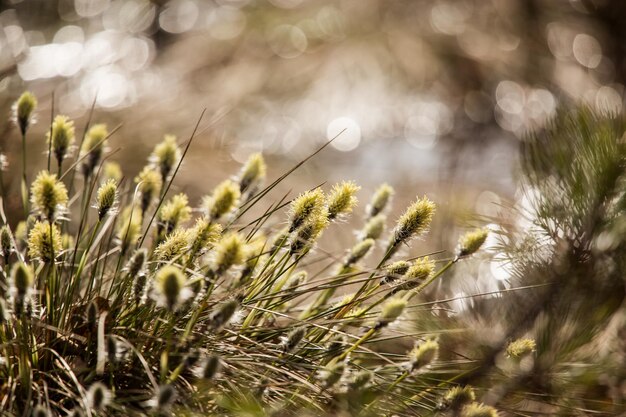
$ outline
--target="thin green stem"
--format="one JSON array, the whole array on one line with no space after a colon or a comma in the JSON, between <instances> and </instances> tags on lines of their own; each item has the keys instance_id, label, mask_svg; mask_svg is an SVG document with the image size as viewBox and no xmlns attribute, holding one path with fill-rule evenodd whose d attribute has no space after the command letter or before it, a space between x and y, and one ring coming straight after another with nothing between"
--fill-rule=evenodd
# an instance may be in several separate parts
<instances>
[{"instance_id":1,"label":"thin green stem","mask_svg":"<svg viewBox=\"0 0 626 417\"><path fill-rule=\"evenodd\" d=\"M362 344L364 343L374 335L379 330L373 327L360 338L349 348L340 355L334 359L334 362L338 362L343 360L351 353L355 350Z\"/></svg>"},{"instance_id":2,"label":"thin green stem","mask_svg":"<svg viewBox=\"0 0 626 417\"><path fill-rule=\"evenodd\" d=\"M52 137L54 121L54 109L55 97L55 93L53 90L51 100L51 116L49 134L48 146L47 161L47 169L50 173L51 165L52 142Z\"/></svg>"},{"instance_id":3,"label":"thin green stem","mask_svg":"<svg viewBox=\"0 0 626 417\"><path fill-rule=\"evenodd\" d=\"M22 169L21 192L22 202L24 213L24 218L28 217L29 210L28 197L28 186L26 170L27 163L26 160L26 136L24 132L22 135Z\"/></svg>"},{"instance_id":4,"label":"thin green stem","mask_svg":"<svg viewBox=\"0 0 626 417\"><path fill-rule=\"evenodd\" d=\"M81 277L88 258L91 247L94 241L98 231L102 223L100 218L96 223L90 236L87 244L84 250L76 272L73 277L71 285L72 290L68 292L69 299L67 300L69 305L75 294L76 288L80 288ZM89 284L85 294L89 294L92 289L93 284L93 280L89 280Z\"/></svg>"},{"instance_id":5,"label":"thin green stem","mask_svg":"<svg viewBox=\"0 0 626 417\"><path fill-rule=\"evenodd\" d=\"M410 375L410 372L409 371L405 371L387 388L386 393L389 393L400 383L408 376Z\"/></svg>"}]
</instances>

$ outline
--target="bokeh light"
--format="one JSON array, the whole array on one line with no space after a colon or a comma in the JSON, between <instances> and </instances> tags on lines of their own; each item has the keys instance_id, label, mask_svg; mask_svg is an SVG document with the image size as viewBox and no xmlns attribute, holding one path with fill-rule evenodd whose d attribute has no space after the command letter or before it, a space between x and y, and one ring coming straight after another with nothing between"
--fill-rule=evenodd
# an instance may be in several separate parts
<instances>
[{"instance_id":1,"label":"bokeh light","mask_svg":"<svg viewBox=\"0 0 626 417\"><path fill-rule=\"evenodd\" d=\"M328 125L326 138L329 140L334 139L331 145L338 150L346 152L355 149L359 144L361 140L361 130L359 124L351 118L347 117L339 117L332 120Z\"/></svg>"}]
</instances>

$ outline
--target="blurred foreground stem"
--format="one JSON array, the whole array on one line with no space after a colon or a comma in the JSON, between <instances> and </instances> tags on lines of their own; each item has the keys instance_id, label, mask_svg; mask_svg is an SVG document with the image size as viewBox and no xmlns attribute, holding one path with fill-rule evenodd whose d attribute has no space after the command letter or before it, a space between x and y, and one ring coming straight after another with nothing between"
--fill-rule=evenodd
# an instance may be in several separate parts
<instances>
[{"instance_id":1,"label":"blurred foreground stem","mask_svg":"<svg viewBox=\"0 0 626 417\"><path fill-rule=\"evenodd\" d=\"M28 216L29 209L28 200L28 185L26 171L26 136L24 132L22 135L22 169L21 192L22 202L24 213L24 219Z\"/></svg>"}]
</instances>

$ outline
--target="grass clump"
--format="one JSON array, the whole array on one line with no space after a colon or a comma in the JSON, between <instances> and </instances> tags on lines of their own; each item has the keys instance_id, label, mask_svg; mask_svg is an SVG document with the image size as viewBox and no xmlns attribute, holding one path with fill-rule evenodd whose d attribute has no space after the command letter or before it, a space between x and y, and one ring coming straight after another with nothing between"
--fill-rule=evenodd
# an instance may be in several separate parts
<instances>
[{"instance_id":1,"label":"grass clump","mask_svg":"<svg viewBox=\"0 0 626 417\"><path fill-rule=\"evenodd\" d=\"M414 238L426 236L437 206L425 196L412 203L385 237L386 215L394 190L388 185L381 186L371 198L355 241L342 253L315 251L325 230L341 233L347 226L339 221L356 211L358 185L345 181L325 192L321 187L306 191L286 203L268 202L264 215L254 218L248 209L265 203L264 196L289 174L264 187L268 170L260 153L251 156L237 176L220 183L200 202L173 191L176 175L193 138L180 147L174 136L166 136L131 183L107 157L108 129L102 124L93 125L69 169L83 175L63 174L62 162L69 160L74 128L69 119L57 115L51 130L50 156L57 157L56 173L43 170L26 190L30 198L23 199L25 216L14 230L5 223L0 231L3 281L0 286L0 406L4 415L274 415L279 410L286 415L408 415L440 413L467 416L498 416L491 397L476 398L489 387L480 387L483 372L465 370L439 335L409 331L406 322L422 304L417 299L451 267L475 254L486 243L486 228L465 234L450 259L435 259L433 255L401 260L400 249ZM540 352L540 343L519 342L505 349L512 358ZM30 122L31 113L23 109L20 121L24 138ZM471 379L475 389L462 382Z\"/></svg>"},{"instance_id":2,"label":"grass clump","mask_svg":"<svg viewBox=\"0 0 626 417\"><path fill-rule=\"evenodd\" d=\"M10 288L3 289L2 304L0 389L9 395L1 405L9 415L22 412L56 415L183 413L224 414L248 406L269 412L274 409L320 413L325 409L375 412L385 403L377 398L384 389L407 390L404 360L397 359L395 380L376 371L385 349L371 355L370 341L400 320L409 304L407 287L380 287L380 278L407 274L406 280L426 281L436 265L426 257L413 262L388 262L411 236L425 234L434 212L435 204L426 198L419 199L399 220L381 264L369 271L363 264L385 231L385 215L393 190L389 185L380 186L367 209L362 232L343 259L338 259L331 275L310 281L307 264L323 233L355 210L359 186L349 181L335 185L327 194L319 187L294 197L284 215L277 209L247 223L239 219L277 183L262 188L268 170L261 154L252 154L237 176L220 183L198 204L183 193L168 194L188 146L181 150L174 136L166 135L132 183L125 182L119 166L108 160L109 131L103 123L88 128L70 172L63 173L63 161L71 161L75 124L62 115L55 116L49 137L50 155L57 159L56 172L42 171L31 184L25 218L18 231L3 225L0 240L5 271L10 271ZM427 350L417 356L411 352L407 357L414 367L424 367L436 358ZM31 110L21 103L20 123L26 135ZM284 228L263 226L269 216L287 224ZM361 286L361 290L346 297L344 287ZM349 405L340 400L349 392ZM244 394L246 401L231 405Z\"/></svg>"}]
</instances>

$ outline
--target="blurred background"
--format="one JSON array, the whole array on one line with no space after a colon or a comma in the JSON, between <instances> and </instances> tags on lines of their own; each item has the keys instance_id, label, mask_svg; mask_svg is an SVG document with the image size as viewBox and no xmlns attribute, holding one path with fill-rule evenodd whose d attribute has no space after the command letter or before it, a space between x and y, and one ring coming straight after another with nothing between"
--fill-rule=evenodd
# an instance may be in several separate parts
<instances>
[{"instance_id":1,"label":"blurred background","mask_svg":"<svg viewBox=\"0 0 626 417\"><path fill-rule=\"evenodd\" d=\"M122 127L111 139L111 148L130 179L139 171L152 147L168 132L186 141L203 108L209 112L175 185L195 201L225 177L232 175L251 152L262 151L269 163L270 181L344 129L343 134L277 190L277 195L351 178L361 185L362 208L377 184L388 182L397 189L393 219L414 196L426 194L440 205L432 237L413 248L418 253L452 248L463 227L500 220L501 207L520 203L515 177L518 146L526 131L539 128L561 103L582 100L594 107L621 111L626 73L626 2L591 0L345 0L170 0L2 0L0 12L0 113L5 114L0 145L11 163L18 165L20 141L17 130L8 121L12 102L27 88L40 99L39 122L29 134L29 149L43 156L31 165L33 172L44 166L45 133L49 125L53 94L55 111L72 117L80 133L95 100L94 121ZM490 259L476 265L475 273L484 283L465 280L484 290L500 288L508 277L504 266ZM8 180L19 207L19 177L13 174ZM331 237L346 248L352 236L345 234Z\"/></svg>"}]
</instances>

